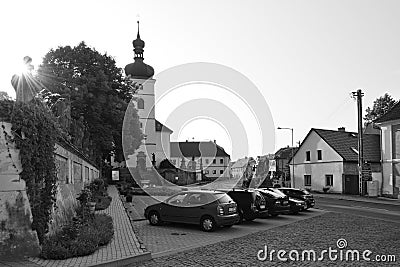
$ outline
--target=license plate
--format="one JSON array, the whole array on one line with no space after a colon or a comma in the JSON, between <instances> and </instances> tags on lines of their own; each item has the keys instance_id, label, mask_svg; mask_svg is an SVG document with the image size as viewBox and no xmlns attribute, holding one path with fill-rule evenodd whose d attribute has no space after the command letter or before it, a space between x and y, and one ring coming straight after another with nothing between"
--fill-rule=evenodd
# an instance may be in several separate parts
<instances>
[{"instance_id":1,"label":"license plate","mask_svg":"<svg viewBox=\"0 0 400 267\"><path fill-rule=\"evenodd\" d=\"M265 205L260 205L260 209L265 209Z\"/></svg>"},{"instance_id":2,"label":"license plate","mask_svg":"<svg viewBox=\"0 0 400 267\"><path fill-rule=\"evenodd\" d=\"M288 205L288 201L283 201L282 204L284 205Z\"/></svg>"},{"instance_id":3,"label":"license plate","mask_svg":"<svg viewBox=\"0 0 400 267\"><path fill-rule=\"evenodd\" d=\"M227 210L229 210L229 212L235 212L236 210L236 208L235 207L231 207Z\"/></svg>"}]
</instances>

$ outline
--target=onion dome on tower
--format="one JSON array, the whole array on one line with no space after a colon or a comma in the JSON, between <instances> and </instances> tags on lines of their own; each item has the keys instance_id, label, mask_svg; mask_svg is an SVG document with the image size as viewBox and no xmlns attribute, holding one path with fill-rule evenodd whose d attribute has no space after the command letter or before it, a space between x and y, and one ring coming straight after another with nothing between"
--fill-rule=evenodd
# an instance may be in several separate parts
<instances>
[{"instance_id":1,"label":"onion dome on tower","mask_svg":"<svg viewBox=\"0 0 400 267\"><path fill-rule=\"evenodd\" d=\"M143 53L145 45L145 42L140 38L139 27L139 20L138 23L138 28L137 37L132 43L134 48L133 50L135 54L134 60L136 60L134 62L129 64L125 66L125 74L133 78L140 79L147 79L151 78L154 74L154 70L151 66L144 63Z\"/></svg>"}]
</instances>

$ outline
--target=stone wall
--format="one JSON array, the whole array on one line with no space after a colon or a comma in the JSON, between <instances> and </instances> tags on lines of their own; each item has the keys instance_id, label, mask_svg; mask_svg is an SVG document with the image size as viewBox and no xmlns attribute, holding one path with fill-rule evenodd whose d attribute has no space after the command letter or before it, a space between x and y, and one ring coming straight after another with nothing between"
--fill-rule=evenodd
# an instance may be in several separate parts
<instances>
[{"instance_id":1,"label":"stone wall","mask_svg":"<svg viewBox=\"0 0 400 267\"><path fill-rule=\"evenodd\" d=\"M25 182L21 179L19 175L22 169L19 157L19 152L10 140L12 136L11 129L11 124L6 122L0 122L1 127L0 132L0 258L15 254L20 255L34 255L38 253L39 247L36 232L31 229L32 216L29 201L26 192Z\"/></svg>"},{"instance_id":2,"label":"stone wall","mask_svg":"<svg viewBox=\"0 0 400 267\"><path fill-rule=\"evenodd\" d=\"M15 148L15 144L10 141L12 137L11 128L11 124L6 122L0 122L1 128L0 133L0 258L5 256L14 254L21 255L36 255L39 251L39 245L36 232L31 229L32 218L30 204L27 195L25 182L20 177L22 168L19 156L19 151ZM49 230L50 234L58 230L69 220L73 217L75 208L77 204L76 198L85 184L99 177L99 171L80 151L68 144L64 143L58 143L55 148L55 160L57 168L58 182L58 188L56 198L56 207L53 212Z\"/></svg>"},{"instance_id":3,"label":"stone wall","mask_svg":"<svg viewBox=\"0 0 400 267\"><path fill-rule=\"evenodd\" d=\"M52 215L52 222L49 228L49 233L52 234L58 230L69 220L74 216L74 211L78 201L76 199L86 183L88 183L94 179L99 177L99 170L83 156L79 154L78 150L66 144L56 144L55 159L57 168L58 182L58 187L56 199L56 208Z\"/></svg>"}]
</instances>

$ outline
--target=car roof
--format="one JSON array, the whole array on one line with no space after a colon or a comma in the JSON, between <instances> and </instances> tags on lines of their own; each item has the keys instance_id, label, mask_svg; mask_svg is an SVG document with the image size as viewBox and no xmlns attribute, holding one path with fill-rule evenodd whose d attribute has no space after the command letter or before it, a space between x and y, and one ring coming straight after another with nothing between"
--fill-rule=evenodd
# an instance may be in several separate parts
<instances>
[{"instance_id":1,"label":"car roof","mask_svg":"<svg viewBox=\"0 0 400 267\"><path fill-rule=\"evenodd\" d=\"M190 190L184 190L180 192L179 192L176 194L183 193L200 193L211 194L222 193L226 193L218 190L192 190L188 189Z\"/></svg>"}]
</instances>

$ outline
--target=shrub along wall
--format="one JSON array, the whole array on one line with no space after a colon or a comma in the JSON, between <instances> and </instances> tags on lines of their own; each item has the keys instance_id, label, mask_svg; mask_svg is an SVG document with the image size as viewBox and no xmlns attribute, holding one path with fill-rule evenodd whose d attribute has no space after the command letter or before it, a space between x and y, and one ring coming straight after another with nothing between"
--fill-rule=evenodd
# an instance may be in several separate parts
<instances>
[{"instance_id":1,"label":"shrub along wall","mask_svg":"<svg viewBox=\"0 0 400 267\"><path fill-rule=\"evenodd\" d=\"M42 243L47 233L64 225L69 217L73 217L76 204L76 198L85 181L98 177L98 169L83 159L82 154L74 151L69 153L74 160L68 161L67 172L70 177L68 181L57 181L60 174L56 159L57 149L63 146L55 144L58 140L62 140L57 123L52 114L40 101L36 99L28 103L12 102L13 106L8 102L0 101L1 115L5 121L1 122L0 157L0 258L6 255L16 254L21 255L37 255L39 251L38 240ZM81 164L80 175L74 168L74 162ZM75 178L73 174L81 179Z\"/></svg>"}]
</instances>

